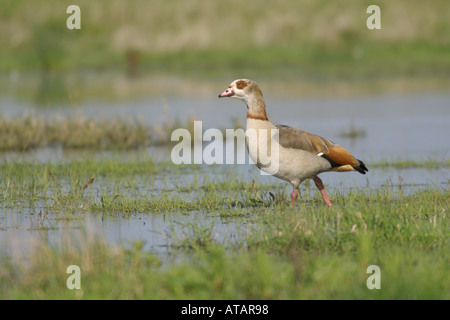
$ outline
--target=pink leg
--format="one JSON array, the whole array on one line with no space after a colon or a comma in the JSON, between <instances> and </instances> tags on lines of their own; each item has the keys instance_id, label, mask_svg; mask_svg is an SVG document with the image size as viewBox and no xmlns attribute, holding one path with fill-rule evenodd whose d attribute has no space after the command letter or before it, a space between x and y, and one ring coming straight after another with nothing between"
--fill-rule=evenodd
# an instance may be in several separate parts
<instances>
[{"instance_id":1,"label":"pink leg","mask_svg":"<svg viewBox=\"0 0 450 320\"><path fill-rule=\"evenodd\" d=\"M326 192L323 184L321 179L317 176L316 175L313 179L315 183L315 184L320 191L323 198L323 200L330 208L332 205L332 201L331 199Z\"/></svg>"},{"instance_id":2,"label":"pink leg","mask_svg":"<svg viewBox=\"0 0 450 320\"><path fill-rule=\"evenodd\" d=\"M291 207L294 208L299 192L300 191L296 188L294 188L293 192L290 194L291 198Z\"/></svg>"}]
</instances>

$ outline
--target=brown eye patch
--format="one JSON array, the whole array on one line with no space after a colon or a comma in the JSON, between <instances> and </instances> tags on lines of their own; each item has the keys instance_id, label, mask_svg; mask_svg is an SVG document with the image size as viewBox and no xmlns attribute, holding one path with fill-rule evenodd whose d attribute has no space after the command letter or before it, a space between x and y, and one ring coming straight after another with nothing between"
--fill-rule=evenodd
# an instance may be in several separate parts
<instances>
[{"instance_id":1,"label":"brown eye patch","mask_svg":"<svg viewBox=\"0 0 450 320\"><path fill-rule=\"evenodd\" d=\"M248 86L248 83L247 82L243 80L239 80L236 84L236 87L241 90Z\"/></svg>"}]
</instances>

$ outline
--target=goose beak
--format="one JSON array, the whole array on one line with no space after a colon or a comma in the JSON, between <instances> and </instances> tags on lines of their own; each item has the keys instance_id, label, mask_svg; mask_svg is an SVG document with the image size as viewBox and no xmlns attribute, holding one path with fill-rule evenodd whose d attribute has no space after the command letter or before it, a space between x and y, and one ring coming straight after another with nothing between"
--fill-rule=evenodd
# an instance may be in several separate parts
<instances>
[{"instance_id":1,"label":"goose beak","mask_svg":"<svg viewBox=\"0 0 450 320\"><path fill-rule=\"evenodd\" d=\"M220 96L217 97L221 98L226 97L232 97L234 94L234 92L232 88L230 87L228 87L225 91L218 95Z\"/></svg>"}]
</instances>

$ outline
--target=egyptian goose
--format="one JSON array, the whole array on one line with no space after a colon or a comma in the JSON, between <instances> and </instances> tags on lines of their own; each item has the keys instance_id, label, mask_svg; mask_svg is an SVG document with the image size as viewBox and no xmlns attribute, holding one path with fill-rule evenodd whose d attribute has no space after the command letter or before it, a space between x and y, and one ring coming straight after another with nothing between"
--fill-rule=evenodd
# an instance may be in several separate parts
<instances>
[{"instance_id":1,"label":"egyptian goose","mask_svg":"<svg viewBox=\"0 0 450 320\"><path fill-rule=\"evenodd\" d=\"M312 179L319 190L325 203L331 208L333 202L326 192L322 182L318 175L323 172L332 171L342 172L356 171L364 175L368 170L364 163L353 156L344 148L320 136L284 125L274 125L267 118L264 98L261 91L256 82L246 79L239 79L232 82L224 92L220 94L218 98L231 97L243 100L247 106L246 141L250 157L259 168L276 177L291 183L293 190L291 194L291 206L294 207L299 193L298 187L305 179ZM263 137L269 146L278 143L274 150L278 150L277 156L278 165L276 171L270 172L260 159L258 148ZM275 138L266 132L277 132L278 136ZM249 138L248 131L253 130L256 134Z\"/></svg>"}]
</instances>

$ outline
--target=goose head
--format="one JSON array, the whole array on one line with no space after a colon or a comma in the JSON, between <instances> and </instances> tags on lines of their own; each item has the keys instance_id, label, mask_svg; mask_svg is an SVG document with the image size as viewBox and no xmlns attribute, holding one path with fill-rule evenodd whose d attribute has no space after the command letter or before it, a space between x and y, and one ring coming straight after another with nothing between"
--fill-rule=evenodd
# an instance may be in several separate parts
<instances>
[{"instance_id":1,"label":"goose head","mask_svg":"<svg viewBox=\"0 0 450 320\"><path fill-rule=\"evenodd\" d=\"M250 100L253 95L262 95L261 91L255 81L247 79L237 79L232 82L226 90L219 95L219 98L229 97L236 98L242 100L246 102Z\"/></svg>"},{"instance_id":2,"label":"goose head","mask_svg":"<svg viewBox=\"0 0 450 320\"><path fill-rule=\"evenodd\" d=\"M267 118L265 108L265 102L261 91L259 87L255 81L248 79L237 79L232 82L227 89L218 96L219 98L230 97L238 99L244 101L246 104L248 109L247 116L253 118L263 119L266 120Z\"/></svg>"}]
</instances>

